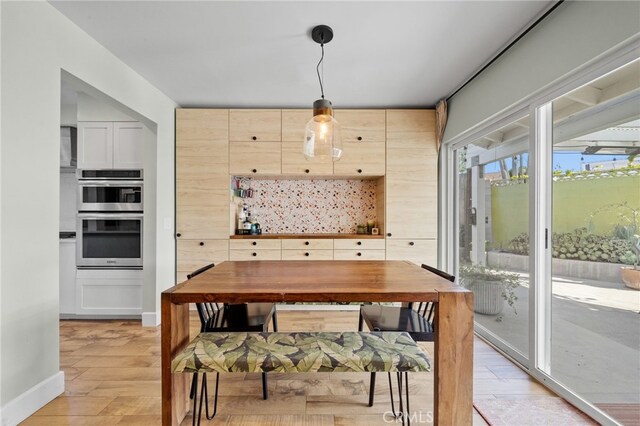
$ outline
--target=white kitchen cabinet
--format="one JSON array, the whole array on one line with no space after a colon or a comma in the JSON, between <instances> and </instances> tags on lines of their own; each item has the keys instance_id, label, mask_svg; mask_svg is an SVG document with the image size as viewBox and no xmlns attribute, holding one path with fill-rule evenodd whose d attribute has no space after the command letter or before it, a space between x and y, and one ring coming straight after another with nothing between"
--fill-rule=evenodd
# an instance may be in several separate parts
<instances>
[{"instance_id":1,"label":"white kitchen cabinet","mask_svg":"<svg viewBox=\"0 0 640 426\"><path fill-rule=\"evenodd\" d=\"M103 269L98 270L88 269L78 269L76 283L76 314L97 316L108 315L141 315L142 311L143 270Z\"/></svg>"},{"instance_id":2,"label":"white kitchen cabinet","mask_svg":"<svg viewBox=\"0 0 640 426\"><path fill-rule=\"evenodd\" d=\"M76 241L74 237L69 239L60 239L59 274L59 306L61 315L75 315L76 303Z\"/></svg>"},{"instance_id":3,"label":"white kitchen cabinet","mask_svg":"<svg viewBox=\"0 0 640 426\"><path fill-rule=\"evenodd\" d=\"M78 122L78 168L85 169L142 169L144 165L143 155L144 151L144 133L142 124L135 122Z\"/></svg>"}]
</instances>

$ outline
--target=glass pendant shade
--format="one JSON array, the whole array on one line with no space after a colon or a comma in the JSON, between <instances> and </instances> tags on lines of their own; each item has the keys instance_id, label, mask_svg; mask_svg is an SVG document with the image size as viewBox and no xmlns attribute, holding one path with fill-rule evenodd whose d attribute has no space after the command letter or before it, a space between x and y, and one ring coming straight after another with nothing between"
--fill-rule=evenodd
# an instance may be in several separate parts
<instances>
[{"instance_id":1,"label":"glass pendant shade","mask_svg":"<svg viewBox=\"0 0 640 426\"><path fill-rule=\"evenodd\" d=\"M331 107L331 103L327 100L322 99L314 102L314 115L306 125L303 152L306 159L323 162L334 161L338 161L342 155L342 146L340 126L333 116L333 111Z\"/></svg>"}]
</instances>

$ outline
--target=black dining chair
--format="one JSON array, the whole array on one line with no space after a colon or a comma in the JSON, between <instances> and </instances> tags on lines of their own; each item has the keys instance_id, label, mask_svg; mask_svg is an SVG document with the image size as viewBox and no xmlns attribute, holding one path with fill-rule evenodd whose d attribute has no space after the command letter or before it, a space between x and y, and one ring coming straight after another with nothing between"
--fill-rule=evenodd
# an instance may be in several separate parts
<instances>
[{"instance_id":1,"label":"black dining chair","mask_svg":"<svg viewBox=\"0 0 640 426\"><path fill-rule=\"evenodd\" d=\"M362 332L365 322L371 331L406 331L416 341L434 341L433 319L435 312L435 304L431 302L421 302L419 303L410 303L405 307L398 307L374 305L364 305L360 307L359 323L358 330ZM421 267L452 282L455 282L455 277L445 272L424 264ZM375 381L376 373L372 372L370 382L369 406L373 405L374 399ZM393 405L393 393L391 383L391 373L388 373L391 397Z\"/></svg>"},{"instance_id":2,"label":"black dining chair","mask_svg":"<svg viewBox=\"0 0 640 426\"><path fill-rule=\"evenodd\" d=\"M273 331L278 331L277 322L277 316L275 304L267 303L222 304L216 303L204 302L195 304L201 324L200 332L217 332L221 331L234 332L267 332L271 321L273 324ZM209 421L216 415L219 378L219 373L216 373L216 383L213 414L209 416L208 395L206 373L203 373L200 406L197 418L197 424L200 424L203 400L206 407L206 416ZM190 397L194 400L193 407L193 422L195 426L197 397L198 375L194 374L191 387ZM214 267L214 264L209 264L187 275L187 279L190 280L200 274ZM268 397L266 372L262 374L263 398L265 401Z\"/></svg>"}]
</instances>

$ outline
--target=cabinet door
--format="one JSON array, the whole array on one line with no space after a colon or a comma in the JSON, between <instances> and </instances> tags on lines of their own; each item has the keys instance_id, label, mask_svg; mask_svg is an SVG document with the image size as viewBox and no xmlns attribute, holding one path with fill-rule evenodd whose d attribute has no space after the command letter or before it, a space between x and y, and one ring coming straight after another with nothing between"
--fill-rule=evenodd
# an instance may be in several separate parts
<instances>
[{"instance_id":1,"label":"cabinet door","mask_svg":"<svg viewBox=\"0 0 640 426\"><path fill-rule=\"evenodd\" d=\"M302 146L305 136L305 128L307 123L313 116L313 109L288 109L282 110L282 142L299 142Z\"/></svg>"},{"instance_id":2,"label":"cabinet door","mask_svg":"<svg viewBox=\"0 0 640 426\"><path fill-rule=\"evenodd\" d=\"M255 175L279 175L281 172L281 142L232 142L230 145L230 154L229 158L230 164L230 173L233 175L242 175L246 176Z\"/></svg>"},{"instance_id":3,"label":"cabinet door","mask_svg":"<svg viewBox=\"0 0 640 426\"><path fill-rule=\"evenodd\" d=\"M434 239L390 239L386 241L386 260L403 260L410 261L418 265L425 264L435 266L437 262L437 241Z\"/></svg>"},{"instance_id":4,"label":"cabinet door","mask_svg":"<svg viewBox=\"0 0 640 426\"><path fill-rule=\"evenodd\" d=\"M386 115L389 122L387 129L387 141L386 194L386 208L385 212L387 237L404 239L413 238L437 238L437 152L435 147L434 122L435 116L432 110L389 110Z\"/></svg>"},{"instance_id":5,"label":"cabinet door","mask_svg":"<svg viewBox=\"0 0 640 426\"><path fill-rule=\"evenodd\" d=\"M332 161L326 162L322 162L315 160L307 160L303 154L302 150L303 144L302 140L295 142L282 142L282 175L332 175L334 166Z\"/></svg>"},{"instance_id":6,"label":"cabinet door","mask_svg":"<svg viewBox=\"0 0 640 426\"><path fill-rule=\"evenodd\" d=\"M350 176L369 175L381 176L385 174L385 110L337 110L334 115L341 127L343 146L343 154L341 159L334 164L334 175Z\"/></svg>"},{"instance_id":7,"label":"cabinet door","mask_svg":"<svg viewBox=\"0 0 640 426\"><path fill-rule=\"evenodd\" d=\"M217 264L229 259L229 245L227 239L221 240L178 240L177 245L177 253L178 257L177 264L177 270L180 272L190 273L198 269L211 263Z\"/></svg>"},{"instance_id":8,"label":"cabinet door","mask_svg":"<svg viewBox=\"0 0 640 426\"><path fill-rule=\"evenodd\" d=\"M180 109L176 112L176 236L185 239L212 239L227 238L229 234L229 201L228 136L228 110Z\"/></svg>"},{"instance_id":9,"label":"cabinet door","mask_svg":"<svg viewBox=\"0 0 640 426\"><path fill-rule=\"evenodd\" d=\"M113 168L113 123L109 122L78 122L78 131L77 162L78 168L85 169L109 169Z\"/></svg>"},{"instance_id":10,"label":"cabinet door","mask_svg":"<svg viewBox=\"0 0 640 426\"><path fill-rule=\"evenodd\" d=\"M144 130L142 124L137 122L115 122L113 125L113 168L122 169L144 169Z\"/></svg>"},{"instance_id":11,"label":"cabinet door","mask_svg":"<svg viewBox=\"0 0 640 426\"><path fill-rule=\"evenodd\" d=\"M229 138L231 142L265 141L270 142L281 141L281 110L258 109L234 109L230 110L229 121Z\"/></svg>"}]
</instances>

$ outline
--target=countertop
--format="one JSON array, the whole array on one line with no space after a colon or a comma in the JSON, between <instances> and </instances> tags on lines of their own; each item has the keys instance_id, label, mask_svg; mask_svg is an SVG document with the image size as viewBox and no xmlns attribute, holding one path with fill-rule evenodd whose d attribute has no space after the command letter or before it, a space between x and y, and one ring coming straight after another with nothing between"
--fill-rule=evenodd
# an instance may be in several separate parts
<instances>
[{"instance_id":1,"label":"countertop","mask_svg":"<svg viewBox=\"0 0 640 426\"><path fill-rule=\"evenodd\" d=\"M384 239L384 235L354 234L329 233L325 234L308 234L303 233L299 234L273 234L251 235L234 235L230 236L230 239Z\"/></svg>"}]
</instances>

